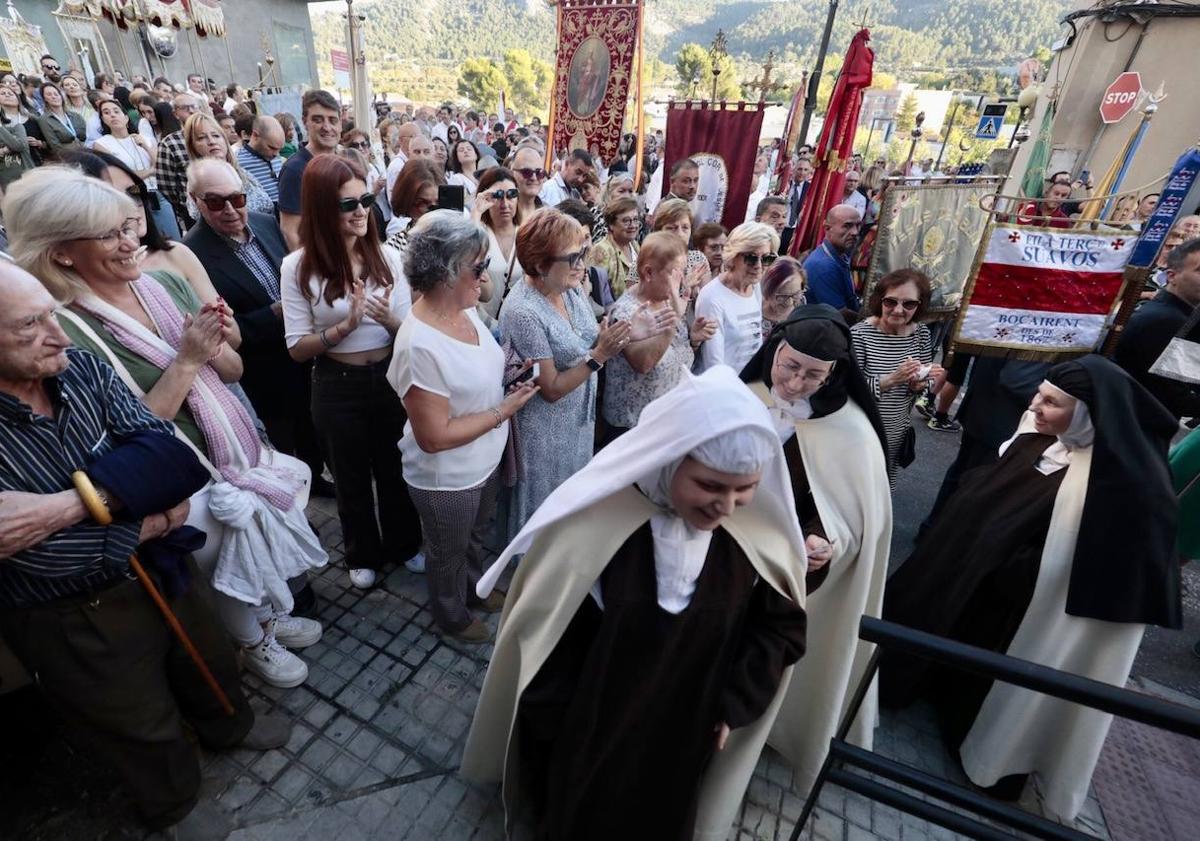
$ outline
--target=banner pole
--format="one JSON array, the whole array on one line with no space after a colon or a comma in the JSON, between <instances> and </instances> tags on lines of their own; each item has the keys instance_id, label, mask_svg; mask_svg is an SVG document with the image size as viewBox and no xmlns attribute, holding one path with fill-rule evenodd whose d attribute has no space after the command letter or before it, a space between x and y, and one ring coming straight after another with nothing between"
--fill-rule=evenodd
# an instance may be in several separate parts
<instances>
[{"instance_id":1,"label":"banner pole","mask_svg":"<svg viewBox=\"0 0 1200 841\"><path fill-rule=\"evenodd\" d=\"M636 145L636 160L634 176L634 188L637 192L641 182L643 164L645 131L643 123L644 115L643 90L644 72L644 48L645 44L644 29L644 22L645 0L638 0L638 24L637 28L638 46L637 68L636 119L635 124L637 128Z\"/></svg>"},{"instance_id":2,"label":"banner pole","mask_svg":"<svg viewBox=\"0 0 1200 841\"><path fill-rule=\"evenodd\" d=\"M1137 267L1127 266L1124 271L1123 288L1119 299L1120 303L1102 346L1101 353L1107 357L1112 357L1122 333L1138 302L1139 298L1154 270L1152 267Z\"/></svg>"},{"instance_id":3,"label":"banner pole","mask_svg":"<svg viewBox=\"0 0 1200 841\"><path fill-rule=\"evenodd\" d=\"M559 80L557 51L561 42L561 37L563 10L563 4L567 0L559 0L556 4L556 35L555 39L556 51L555 71L554 82L552 86L547 123L547 139L544 166L545 172L550 173L552 163L554 159L554 137L556 126L556 108Z\"/></svg>"}]
</instances>

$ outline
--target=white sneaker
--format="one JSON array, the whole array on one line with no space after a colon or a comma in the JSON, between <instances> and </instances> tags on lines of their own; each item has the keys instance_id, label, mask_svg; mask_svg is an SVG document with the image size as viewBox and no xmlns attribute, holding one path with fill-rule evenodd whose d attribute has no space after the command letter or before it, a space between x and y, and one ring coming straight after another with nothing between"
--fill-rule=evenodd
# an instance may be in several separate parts
<instances>
[{"instance_id":1,"label":"white sneaker","mask_svg":"<svg viewBox=\"0 0 1200 841\"><path fill-rule=\"evenodd\" d=\"M404 565L407 570L415 574L424 574L426 570L426 560L423 552L419 552L415 555L406 561Z\"/></svg>"},{"instance_id":2,"label":"white sneaker","mask_svg":"<svg viewBox=\"0 0 1200 841\"><path fill-rule=\"evenodd\" d=\"M258 645L244 647L244 663L247 669L257 675L269 684L279 688L293 688L303 683L308 675L308 667L300 658L290 652L279 643L268 630Z\"/></svg>"},{"instance_id":3,"label":"white sneaker","mask_svg":"<svg viewBox=\"0 0 1200 841\"><path fill-rule=\"evenodd\" d=\"M376 571L368 568L362 568L358 569L349 569L349 580L353 586L360 589L369 589L375 585L377 578Z\"/></svg>"},{"instance_id":4,"label":"white sneaker","mask_svg":"<svg viewBox=\"0 0 1200 841\"><path fill-rule=\"evenodd\" d=\"M316 620L275 613L268 622L265 630L268 634L273 635L280 644L289 649L294 650L300 649L313 645L321 639L323 630L322 625Z\"/></svg>"}]
</instances>

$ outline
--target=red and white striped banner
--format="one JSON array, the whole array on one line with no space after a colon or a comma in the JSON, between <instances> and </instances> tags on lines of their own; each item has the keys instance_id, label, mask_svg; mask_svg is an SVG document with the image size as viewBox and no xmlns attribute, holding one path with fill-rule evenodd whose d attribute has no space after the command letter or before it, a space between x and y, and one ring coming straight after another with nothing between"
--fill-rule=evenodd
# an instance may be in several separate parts
<instances>
[{"instance_id":1,"label":"red and white striped banner","mask_svg":"<svg viewBox=\"0 0 1200 841\"><path fill-rule=\"evenodd\" d=\"M1135 235L1074 231L999 223L992 228L986 250L960 314L955 342L961 347L987 352L989 348L1020 351L1025 356L1053 356L1057 354L1090 352L1098 346L1107 317L1116 306Z\"/></svg>"}]
</instances>

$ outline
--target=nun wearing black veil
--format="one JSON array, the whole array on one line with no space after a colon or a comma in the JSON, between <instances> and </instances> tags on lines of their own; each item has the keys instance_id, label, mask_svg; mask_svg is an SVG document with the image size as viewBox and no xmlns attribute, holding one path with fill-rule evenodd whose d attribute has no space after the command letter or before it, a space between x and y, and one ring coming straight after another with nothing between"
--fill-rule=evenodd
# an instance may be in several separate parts
<instances>
[{"instance_id":1,"label":"nun wearing black veil","mask_svg":"<svg viewBox=\"0 0 1200 841\"><path fill-rule=\"evenodd\" d=\"M1181 627L1180 571L1174 545L1178 511L1167 463L1168 445L1179 424L1141 385L1107 359L1094 355L1053 366L996 464L971 470L913 554L887 582L884 619L1116 686L1125 685L1146 625ZM928 660L887 652L881 664L881 697L886 706L903 705L924 694L937 706L944 733L972 783L1015 798L1027 774L1038 773L1047 810L1067 821L1079 812L1112 717L1108 714L1006 684L932 666Z\"/></svg>"},{"instance_id":2,"label":"nun wearing black veil","mask_svg":"<svg viewBox=\"0 0 1200 841\"><path fill-rule=\"evenodd\" d=\"M847 702L866 669L873 647L858 640L858 626L861 615L880 616L893 526L886 458L886 438L874 398L851 354L849 328L836 308L820 304L800 307L776 327L740 375L768 409L781 442L796 505L796 515L806 539L808 640L806 656L795 668L789 690L768 741L793 764L795 794L805 798L820 769ZM877 693L872 686L848 738L869 750L877 712Z\"/></svg>"},{"instance_id":3,"label":"nun wearing black veil","mask_svg":"<svg viewBox=\"0 0 1200 841\"><path fill-rule=\"evenodd\" d=\"M687 374L673 390L645 406L638 425L599 452L588 465L555 490L479 582L477 593L487 594L512 556L525 552L508 592L497 640L465 749L461 773L476 782L502 779L507 816L529 806L540 840L579 841L639 838L724 841L780 704L793 666L805 648L803 538L797 525L779 442L767 411L726 366L719 366L696 378Z\"/></svg>"}]
</instances>

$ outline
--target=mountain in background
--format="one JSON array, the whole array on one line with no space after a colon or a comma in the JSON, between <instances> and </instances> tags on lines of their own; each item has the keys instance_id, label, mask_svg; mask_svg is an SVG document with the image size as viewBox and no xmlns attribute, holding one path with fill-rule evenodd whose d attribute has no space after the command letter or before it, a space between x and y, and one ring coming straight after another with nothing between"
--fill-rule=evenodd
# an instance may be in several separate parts
<instances>
[{"instance_id":1,"label":"mountain in background","mask_svg":"<svg viewBox=\"0 0 1200 841\"><path fill-rule=\"evenodd\" d=\"M553 60L555 29L554 10L540 0L360 0L354 8L365 16L364 30L375 87L427 101L453 95L458 65L467 58L500 57L507 49L522 48L538 59ZM1070 0L906 0L850 0L841 4L830 45L833 54L843 51L866 11L876 57L876 67L893 75L967 68L1010 68L1038 48L1048 47L1058 34L1060 18L1074 7ZM647 0L647 56L672 65L681 46L686 43L710 44L718 29L725 30L730 54L751 74L773 48L785 73L813 64L827 11L827 0ZM329 48L345 49L345 21L342 14L313 12L313 26L319 64L328 65ZM659 76L668 71L658 64Z\"/></svg>"}]
</instances>

